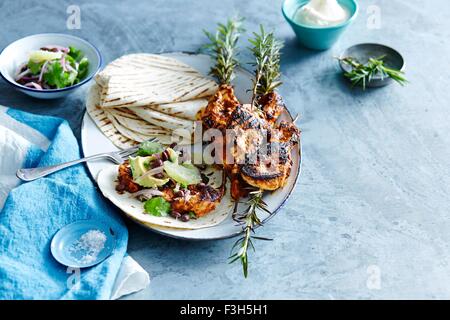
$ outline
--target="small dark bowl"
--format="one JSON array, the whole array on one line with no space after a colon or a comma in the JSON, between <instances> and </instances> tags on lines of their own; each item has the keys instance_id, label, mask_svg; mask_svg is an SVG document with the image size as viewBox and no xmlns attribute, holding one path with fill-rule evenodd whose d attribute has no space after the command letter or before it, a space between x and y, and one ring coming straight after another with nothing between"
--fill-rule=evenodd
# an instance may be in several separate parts
<instances>
[{"instance_id":1,"label":"small dark bowl","mask_svg":"<svg viewBox=\"0 0 450 320\"><path fill-rule=\"evenodd\" d=\"M405 66L404 60L399 52L392 48L381 44L369 43L364 43L362 44L358 44L348 48L340 55L340 58L344 58L350 56L356 59L361 63L365 64L371 58L376 58L384 55L385 65L391 68L399 70L404 72ZM379 87L384 86L390 84L393 80L390 78L386 77L383 79L379 76L375 76L368 84L367 82L367 87ZM345 72L349 72L353 69L348 65L340 61L340 65L341 69Z\"/></svg>"}]
</instances>

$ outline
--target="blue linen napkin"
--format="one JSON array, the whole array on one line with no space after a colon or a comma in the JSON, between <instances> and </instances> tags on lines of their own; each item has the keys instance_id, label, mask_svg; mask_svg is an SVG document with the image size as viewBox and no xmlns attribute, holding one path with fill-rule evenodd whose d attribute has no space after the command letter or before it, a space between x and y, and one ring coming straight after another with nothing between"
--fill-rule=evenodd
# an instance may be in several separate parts
<instances>
[{"instance_id":1,"label":"blue linen napkin","mask_svg":"<svg viewBox=\"0 0 450 320\"><path fill-rule=\"evenodd\" d=\"M88 176L83 165L78 165L31 182L21 184L10 191L0 215L0 299L109 299L113 288L114 282L125 254L128 240L128 231L113 207L104 200ZM47 166L76 159L80 157L78 144L67 122L58 118L34 115L12 109L0 108L0 125L19 134L19 139L9 139L18 144L22 136L32 141L39 141L44 143L29 143L20 167ZM113 254L100 264L92 268L77 270L68 268L58 263L50 254L50 243L53 236L61 227L82 219L98 219L111 226L115 232L117 242ZM1 162L8 158L0 149L0 169L9 164Z\"/></svg>"}]
</instances>

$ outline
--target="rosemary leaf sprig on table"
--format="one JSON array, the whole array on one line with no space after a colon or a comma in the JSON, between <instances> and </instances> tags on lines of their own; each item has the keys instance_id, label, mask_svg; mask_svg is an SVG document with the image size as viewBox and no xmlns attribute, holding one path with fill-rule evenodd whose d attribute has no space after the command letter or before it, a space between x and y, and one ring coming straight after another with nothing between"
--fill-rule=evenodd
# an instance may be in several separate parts
<instances>
[{"instance_id":1,"label":"rosemary leaf sprig on table","mask_svg":"<svg viewBox=\"0 0 450 320\"><path fill-rule=\"evenodd\" d=\"M209 32L205 30L203 31L210 41L211 42L203 47L210 52L212 56L216 59L216 64L211 69L210 73L216 77L219 80L220 84L229 84L234 76L233 72L235 67L239 64L236 58L237 54L237 43L241 34L244 30L242 27L243 18L233 18L228 20L226 24L219 23L215 34Z\"/></svg>"},{"instance_id":2,"label":"rosemary leaf sprig on table","mask_svg":"<svg viewBox=\"0 0 450 320\"><path fill-rule=\"evenodd\" d=\"M385 66L384 61L385 56L381 56L377 58L370 58L366 64L363 64L357 61L355 58L351 57L337 58L342 62L352 67L352 71L344 73L344 76L350 79L352 86L361 85L364 91L367 85L373 78L375 76L379 75L383 79L387 77L392 79L402 85L406 85L407 80L404 76L404 72Z\"/></svg>"},{"instance_id":3,"label":"rosemary leaf sprig on table","mask_svg":"<svg viewBox=\"0 0 450 320\"><path fill-rule=\"evenodd\" d=\"M265 94L274 91L276 87L280 86L282 83L280 80L281 73L280 72L280 51L283 47L283 43L275 38L273 32L267 33L261 24L259 33L254 32L254 38L248 41L253 45L250 49L254 56L256 61L251 64L255 67L255 78L253 79L252 104L254 104L257 96Z\"/></svg>"},{"instance_id":4,"label":"rosemary leaf sprig on table","mask_svg":"<svg viewBox=\"0 0 450 320\"><path fill-rule=\"evenodd\" d=\"M242 264L244 276L247 277L248 273L248 250L250 246L254 251L255 249L252 242L252 239L267 240L273 240L266 238L253 236L255 227L263 225L257 214L257 210L261 210L271 214L267 208L267 204L263 200L263 190L260 189L250 192L250 197L247 201L248 206L246 210L236 216L235 220L241 224L242 224L244 233L242 237L236 241L233 245L229 263L232 263L238 260L240 260Z\"/></svg>"}]
</instances>

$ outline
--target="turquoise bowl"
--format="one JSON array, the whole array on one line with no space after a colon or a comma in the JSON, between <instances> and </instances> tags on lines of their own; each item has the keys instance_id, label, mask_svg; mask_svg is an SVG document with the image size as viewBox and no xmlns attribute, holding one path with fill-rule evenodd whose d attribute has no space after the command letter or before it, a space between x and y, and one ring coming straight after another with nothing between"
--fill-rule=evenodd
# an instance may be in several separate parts
<instances>
[{"instance_id":1,"label":"turquoise bowl","mask_svg":"<svg viewBox=\"0 0 450 320\"><path fill-rule=\"evenodd\" d=\"M331 48L345 30L355 19L358 13L358 3L354 0L338 0L339 3L350 11L350 18L343 23L333 26L312 26L303 24L296 22L293 18L297 10L309 2L309 0L284 0L282 7L282 11L283 15L290 25L295 33L298 40L305 47L316 50L325 50Z\"/></svg>"}]
</instances>

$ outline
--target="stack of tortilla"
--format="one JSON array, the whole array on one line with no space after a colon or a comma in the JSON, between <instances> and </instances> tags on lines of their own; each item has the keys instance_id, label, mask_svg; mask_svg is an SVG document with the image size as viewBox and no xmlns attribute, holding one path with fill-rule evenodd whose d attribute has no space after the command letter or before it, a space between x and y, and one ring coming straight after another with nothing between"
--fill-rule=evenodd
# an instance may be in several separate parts
<instances>
[{"instance_id":1,"label":"stack of tortilla","mask_svg":"<svg viewBox=\"0 0 450 320\"><path fill-rule=\"evenodd\" d=\"M124 149L151 138L156 137L161 143L168 144L176 140L183 143L191 143L191 138L194 131L198 114L207 104L209 97L215 93L218 85L211 79L201 74L191 67L173 58L154 54L130 54L122 57L112 62L107 66L95 78L95 83L90 89L87 100L87 110L91 117L104 134L118 147Z\"/></svg>"}]
</instances>

